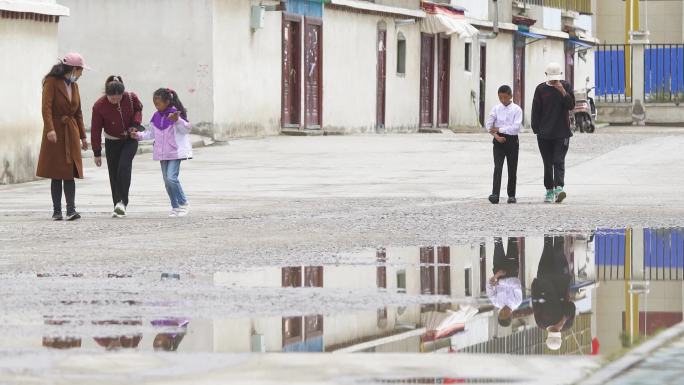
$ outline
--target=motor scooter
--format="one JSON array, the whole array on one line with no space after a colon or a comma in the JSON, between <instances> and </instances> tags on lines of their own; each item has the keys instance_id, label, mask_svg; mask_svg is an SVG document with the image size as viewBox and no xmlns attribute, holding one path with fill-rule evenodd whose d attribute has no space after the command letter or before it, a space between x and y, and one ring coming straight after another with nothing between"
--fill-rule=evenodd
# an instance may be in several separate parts
<instances>
[{"instance_id":1,"label":"motor scooter","mask_svg":"<svg viewBox=\"0 0 684 385\"><path fill-rule=\"evenodd\" d=\"M588 95L595 87L589 87L590 78L587 76L585 87L584 89L574 91L575 101L575 105L571 115L571 120L573 131L579 131L583 133L593 133L595 130L595 123L597 116L597 110L593 98Z\"/></svg>"}]
</instances>

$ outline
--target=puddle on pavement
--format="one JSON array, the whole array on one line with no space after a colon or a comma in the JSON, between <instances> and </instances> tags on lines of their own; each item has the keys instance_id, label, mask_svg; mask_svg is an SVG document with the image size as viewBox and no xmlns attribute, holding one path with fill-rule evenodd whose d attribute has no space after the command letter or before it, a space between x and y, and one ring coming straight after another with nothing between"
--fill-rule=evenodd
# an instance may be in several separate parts
<instances>
[{"instance_id":1,"label":"puddle on pavement","mask_svg":"<svg viewBox=\"0 0 684 385\"><path fill-rule=\"evenodd\" d=\"M391 247L368 250L362 257L369 262L364 265L293 266L264 268L235 272L218 272L202 279L214 286L229 289L302 288L299 290L351 289L410 296L435 296L433 301L403 306L389 306L359 311L332 311L328 314L261 315L217 318L135 315L137 300L121 301L117 305L131 307L133 315L117 320L89 320L73 325L77 321L43 314L41 323L51 331L42 336L0 339L0 349L35 348L109 350L135 349L141 351L218 352L422 352L500 354L609 355L682 321L682 284L684 264L684 228L662 229L607 229L578 234L484 239L453 246ZM199 280L167 271L150 279L179 282ZM78 331L79 324L100 330L101 336L80 336ZM129 275L109 274L106 279L130 279ZM61 278L39 273L36 280ZM438 383L436 379L417 379L415 383ZM68 333L59 333L59 327L71 325ZM381 383L407 383L384 378ZM110 332L117 328L127 329L126 334ZM82 275L75 273L64 278L79 279ZM110 305L100 300L97 305Z\"/></svg>"},{"instance_id":2,"label":"puddle on pavement","mask_svg":"<svg viewBox=\"0 0 684 385\"><path fill-rule=\"evenodd\" d=\"M519 383L523 382L522 380L499 378L484 378L462 377L419 377L415 378L404 378L400 379L384 378L378 378L367 380L359 381L358 384L461 384L465 383L478 384L500 384Z\"/></svg>"}]
</instances>

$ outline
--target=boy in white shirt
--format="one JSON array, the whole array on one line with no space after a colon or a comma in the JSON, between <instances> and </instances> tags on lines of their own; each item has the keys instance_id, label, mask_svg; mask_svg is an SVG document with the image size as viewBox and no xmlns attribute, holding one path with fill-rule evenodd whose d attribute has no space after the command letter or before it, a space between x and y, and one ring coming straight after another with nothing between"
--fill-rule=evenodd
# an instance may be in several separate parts
<instances>
[{"instance_id":1,"label":"boy in white shirt","mask_svg":"<svg viewBox=\"0 0 684 385\"><path fill-rule=\"evenodd\" d=\"M511 318L513 311L519 307L523 298L521 282L519 278L519 269L520 243L519 239L508 237L507 251L504 253L503 242L502 238L495 238L493 276L486 282L486 292L493 306L499 309L498 318L499 325L506 327L511 324Z\"/></svg>"},{"instance_id":2,"label":"boy in white shirt","mask_svg":"<svg viewBox=\"0 0 684 385\"><path fill-rule=\"evenodd\" d=\"M504 160L507 160L508 176L508 184L507 188L508 198L508 203L516 203L516 186L517 168L519 149L519 144L518 135L522 126L523 114L522 110L519 106L512 102L512 89L507 85L502 85L498 90L498 95L500 103L495 106L490 113L486 121L485 127L490 134L494 137L493 142L493 151L495 168L494 170L492 194L489 197L489 201L493 204L498 204L500 192L503 166Z\"/></svg>"}]
</instances>

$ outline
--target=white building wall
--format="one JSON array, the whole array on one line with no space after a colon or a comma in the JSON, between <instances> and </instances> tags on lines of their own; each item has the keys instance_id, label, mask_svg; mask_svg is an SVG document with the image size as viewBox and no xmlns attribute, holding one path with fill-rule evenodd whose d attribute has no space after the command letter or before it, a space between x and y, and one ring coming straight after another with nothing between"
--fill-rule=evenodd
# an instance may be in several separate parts
<instances>
[{"instance_id":1,"label":"white building wall","mask_svg":"<svg viewBox=\"0 0 684 385\"><path fill-rule=\"evenodd\" d=\"M212 20L213 0L159 0L154 2L131 0L110 1L102 0L61 0L62 4L71 8L71 17L61 20L59 31L59 53L74 51L82 53L92 70L85 73L79 82L86 126L90 126L92 104L103 94L106 77L113 74L122 76L128 90L138 93L144 105L143 117L145 123L155 111L152 102L152 92L161 87L168 87L176 90L187 109L190 121L196 126L213 120Z\"/></svg>"},{"instance_id":2,"label":"white building wall","mask_svg":"<svg viewBox=\"0 0 684 385\"><path fill-rule=\"evenodd\" d=\"M417 131L419 120L420 59L421 36L419 24L405 25L396 26L394 22L388 22L387 45L388 45L387 58L386 109L386 131L396 132L401 131ZM397 53L398 35L401 31L406 40L406 58L405 75L397 74Z\"/></svg>"},{"instance_id":3,"label":"white building wall","mask_svg":"<svg viewBox=\"0 0 684 385\"><path fill-rule=\"evenodd\" d=\"M451 38L450 103L449 116L450 126L459 126L476 127L478 123L477 107L479 102L477 95L479 95L479 46L476 41L469 39L465 40L459 38L455 33ZM466 71L465 43L471 43L470 66L470 71ZM475 92L476 97L474 106L471 96L471 91ZM439 99L436 96L435 103Z\"/></svg>"},{"instance_id":4,"label":"white building wall","mask_svg":"<svg viewBox=\"0 0 684 385\"><path fill-rule=\"evenodd\" d=\"M485 20L489 19L489 0L485 1L481 0L452 0L451 3L453 6L457 6L462 7L466 9L465 16L474 19Z\"/></svg>"},{"instance_id":5,"label":"white building wall","mask_svg":"<svg viewBox=\"0 0 684 385\"><path fill-rule=\"evenodd\" d=\"M547 7L543 7L542 16L543 17L542 24L542 28L550 30L554 30L558 31L561 30L562 25L561 24L561 10L559 9Z\"/></svg>"},{"instance_id":6,"label":"white building wall","mask_svg":"<svg viewBox=\"0 0 684 385\"><path fill-rule=\"evenodd\" d=\"M525 127L530 127L532 104L535 90L538 85L546 80L545 70L548 62L555 62L559 64L564 68L565 59L564 48L564 40L548 38L527 45L526 50L526 68L525 91L525 107L524 111L525 117Z\"/></svg>"},{"instance_id":7,"label":"white building wall","mask_svg":"<svg viewBox=\"0 0 684 385\"><path fill-rule=\"evenodd\" d=\"M0 94L0 104L4 110L0 117L0 184L23 182L35 178L35 171L43 130L43 124L41 111L42 79L56 62L57 55L57 23L40 22L24 19L10 19L0 18L0 50L3 58L0 62L0 83L4 91Z\"/></svg>"},{"instance_id":8,"label":"white building wall","mask_svg":"<svg viewBox=\"0 0 684 385\"><path fill-rule=\"evenodd\" d=\"M396 27L392 18L343 11L325 8L323 34L323 124L326 129L336 129L343 128L346 133L375 132L376 116L378 25L382 21L386 24L387 30L386 131L402 131L416 128L418 124L418 110L420 34L418 24ZM397 47L397 31L403 32L407 42L406 74L402 76L396 73Z\"/></svg>"},{"instance_id":9,"label":"white building wall","mask_svg":"<svg viewBox=\"0 0 684 385\"><path fill-rule=\"evenodd\" d=\"M498 88L502 85L508 85L513 89L513 34L501 32L496 39L485 40L487 48L486 79L485 112L485 118L495 105L499 103L498 94Z\"/></svg>"},{"instance_id":10,"label":"white building wall","mask_svg":"<svg viewBox=\"0 0 684 385\"><path fill-rule=\"evenodd\" d=\"M213 57L213 70L214 88L213 104L215 108L213 114L215 136L219 139L230 137L243 136L276 135L280 132L281 96L281 44L282 12L266 12L264 28L253 30L250 26L250 4L259 2L224 0L214 0Z\"/></svg>"},{"instance_id":11,"label":"white building wall","mask_svg":"<svg viewBox=\"0 0 684 385\"><path fill-rule=\"evenodd\" d=\"M326 8L324 12L323 40L323 125L327 128L342 128L349 132L371 132L375 131L376 111L376 73L377 51L377 32L379 17Z\"/></svg>"}]
</instances>

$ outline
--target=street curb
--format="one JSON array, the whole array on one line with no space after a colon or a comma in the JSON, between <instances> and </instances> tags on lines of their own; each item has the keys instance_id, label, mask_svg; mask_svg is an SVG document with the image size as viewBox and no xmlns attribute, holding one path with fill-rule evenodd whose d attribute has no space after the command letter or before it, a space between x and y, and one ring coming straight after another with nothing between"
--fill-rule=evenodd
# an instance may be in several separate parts
<instances>
[{"instance_id":1,"label":"street curb","mask_svg":"<svg viewBox=\"0 0 684 385\"><path fill-rule=\"evenodd\" d=\"M651 354L680 337L684 336L684 321L669 329L657 335L629 352L618 360L612 362L590 375L588 379L577 384L579 385L602 385L618 377L626 371L648 358Z\"/></svg>"}]
</instances>

